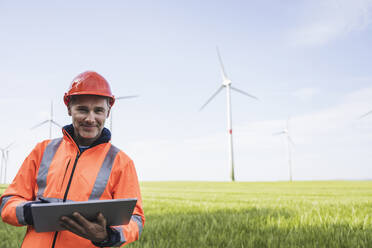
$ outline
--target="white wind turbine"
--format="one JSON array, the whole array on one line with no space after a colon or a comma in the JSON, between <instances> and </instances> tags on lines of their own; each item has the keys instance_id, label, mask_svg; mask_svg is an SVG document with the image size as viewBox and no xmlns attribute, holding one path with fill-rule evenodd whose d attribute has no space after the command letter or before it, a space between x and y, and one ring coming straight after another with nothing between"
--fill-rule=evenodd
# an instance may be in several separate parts
<instances>
[{"instance_id":1,"label":"white wind turbine","mask_svg":"<svg viewBox=\"0 0 372 248\"><path fill-rule=\"evenodd\" d=\"M130 95L132 96L127 96L115 97L115 101L125 99L135 98L139 96L137 95ZM110 130L112 136L113 130L113 112L111 108L110 113Z\"/></svg>"},{"instance_id":2,"label":"white wind turbine","mask_svg":"<svg viewBox=\"0 0 372 248\"><path fill-rule=\"evenodd\" d=\"M285 128L280 132L272 134L275 135L280 135L285 134L287 139L288 151L288 161L289 179L291 183L292 181L292 157L291 146L294 146L294 143L290 135L289 128L289 119L288 117L286 124L286 128Z\"/></svg>"},{"instance_id":3,"label":"white wind turbine","mask_svg":"<svg viewBox=\"0 0 372 248\"><path fill-rule=\"evenodd\" d=\"M6 183L7 165L9 157L9 155L10 147L15 143L13 142L4 148L0 148L1 154L1 160L0 177L0 183L4 184Z\"/></svg>"},{"instance_id":4,"label":"white wind turbine","mask_svg":"<svg viewBox=\"0 0 372 248\"><path fill-rule=\"evenodd\" d=\"M234 165L233 146L232 128L232 124L231 103L230 90L233 90L240 93L244 95L255 99L258 100L258 98L241 90L231 86L232 82L227 76L222 61L218 47L217 48L217 53L220 64L221 69L222 79L223 79L222 84L218 89L206 102L200 109L201 111L220 91L224 88L226 88L227 104L227 119L228 133L229 155L229 165L231 168L231 181L235 181Z\"/></svg>"},{"instance_id":5,"label":"white wind turbine","mask_svg":"<svg viewBox=\"0 0 372 248\"><path fill-rule=\"evenodd\" d=\"M53 101L51 101L51 107L50 114L50 118L38 124L31 128L31 130L32 130L47 123L49 123L49 137L51 140L52 134L52 124L61 128L62 126L55 121L54 122L53 115Z\"/></svg>"}]
</instances>

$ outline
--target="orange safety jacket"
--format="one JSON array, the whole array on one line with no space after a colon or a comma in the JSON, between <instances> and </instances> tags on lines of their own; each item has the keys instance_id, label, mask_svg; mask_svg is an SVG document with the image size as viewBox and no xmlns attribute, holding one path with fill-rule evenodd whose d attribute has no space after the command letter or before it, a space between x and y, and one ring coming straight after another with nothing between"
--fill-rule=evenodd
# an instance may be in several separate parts
<instances>
[{"instance_id":1,"label":"orange safety jacket","mask_svg":"<svg viewBox=\"0 0 372 248\"><path fill-rule=\"evenodd\" d=\"M128 225L110 227L120 232L120 242L113 246L119 247L139 239L145 220L143 211L139 185L137 176L133 161L123 152L108 142L102 143L89 148L81 153L78 147L68 132L63 128L63 138L48 140L39 143L25 160L13 181L0 198L1 205L0 209L2 220L7 223L17 226L25 225L23 207L26 203L43 198L53 202L98 200L111 199L137 198L137 203L134 209L133 215ZM27 226L27 231L21 248L37 248L96 247L91 241L66 231L37 233L32 226Z\"/></svg>"}]
</instances>

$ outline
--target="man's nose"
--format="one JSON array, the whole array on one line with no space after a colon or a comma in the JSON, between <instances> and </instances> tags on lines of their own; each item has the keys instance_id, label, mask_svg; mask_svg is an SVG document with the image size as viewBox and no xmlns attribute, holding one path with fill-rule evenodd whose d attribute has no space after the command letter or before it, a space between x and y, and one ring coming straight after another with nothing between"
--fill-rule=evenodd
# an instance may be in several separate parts
<instances>
[{"instance_id":1,"label":"man's nose","mask_svg":"<svg viewBox=\"0 0 372 248\"><path fill-rule=\"evenodd\" d=\"M90 111L87 116L86 119L86 121L93 122L95 121L95 115L93 111Z\"/></svg>"}]
</instances>

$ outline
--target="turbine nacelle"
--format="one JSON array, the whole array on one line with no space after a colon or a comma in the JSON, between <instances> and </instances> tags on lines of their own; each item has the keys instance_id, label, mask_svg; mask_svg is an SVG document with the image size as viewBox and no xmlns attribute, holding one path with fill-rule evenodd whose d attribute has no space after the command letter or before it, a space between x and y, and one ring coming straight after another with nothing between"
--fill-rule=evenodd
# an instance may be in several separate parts
<instances>
[{"instance_id":1,"label":"turbine nacelle","mask_svg":"<svg viewBox=\"0 0 372 248\"><path fill-rule=\"evenodd\" d=\"M273 135L282 135L284 134L286 136L288 144L288 162L289 176L289 180L292 181L292 169L291 146L294 147L294 143L290 135L289 128L289 116L286 123L286 127L281 131L276 133L273 133Z\"/></svg>"},{"instance_id":2,"label":"turbine nacelle","mask_svg":"<svg viewBox=\"0 0 372 248\"><path fill-rule=\"evenodd\" d=\"M224 87L231 85L232 83L233 82L229 79L224 79L222 84L224 85L222 86L226 86Z\"/></svg>"},{"instance_id":3,"label":"turbine nacelle","mask_svg":"<svg viewBox=\"0 0 372 248\"><path fill-rule=\"evenodd\" d=\"M55 121L54 122L53 113L53 101L51 101L51 107L50 114L50 118L36 125L29 129L31 129L32 130L43 125L47 123L49 123L49 137L51 140L52 136L52 125L54 125L60 128L62 128L62 126L58 123Z\"/></svg>"}]
</instances>

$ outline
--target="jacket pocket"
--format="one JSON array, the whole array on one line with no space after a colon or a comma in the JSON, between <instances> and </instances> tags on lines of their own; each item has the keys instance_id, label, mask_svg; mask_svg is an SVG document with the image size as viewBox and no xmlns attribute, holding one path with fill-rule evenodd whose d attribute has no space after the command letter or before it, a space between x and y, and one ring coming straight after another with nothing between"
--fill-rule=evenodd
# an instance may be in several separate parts
<instances>
[{"instance_id":1,"label":"jacket pocket","mask_svg":"<svg viewBox=\"0 0 372 248\"><path fill-rule=\"evenodd\" d=\"M63 168L64 168L64 172L62 177L61 177L57 186L57 191L60 192L61 192L63 185L64 182L67 174L68 170L71 160L71 158L69 158L69 159Z\"/></svg>"}]
</instances>

